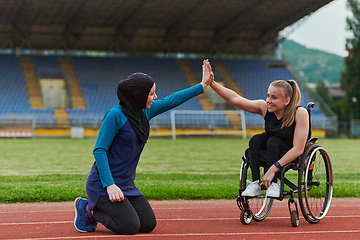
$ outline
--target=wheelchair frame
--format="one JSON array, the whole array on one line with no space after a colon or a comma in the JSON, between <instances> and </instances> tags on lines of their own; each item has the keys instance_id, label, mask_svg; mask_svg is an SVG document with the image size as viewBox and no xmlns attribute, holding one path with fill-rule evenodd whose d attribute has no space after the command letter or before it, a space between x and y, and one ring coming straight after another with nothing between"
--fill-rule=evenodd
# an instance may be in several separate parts
<instances>
[{"instance_id":1,"label":"wheelchair frame","mask_svg":"<svg viewBox=\"0 0 360 240\"><path fill-rule=\"evenodd\" d=\"M303 154L284 166L278 177L281 181L280 186L280 196L277 198L267 198L266 195L260 195L253 197L243 197L242 192L246 189L247 177L247 172L250 171L250 159L245 151L245 157L241 157L243 161L241 166L240 175L239 195L236 200L240 211L240 221L245 225L250 224L252 220L261 221L265 219L270 212L274 199L282 201L287 196L291 196L288 200L288 205L292 227L297 227L299 224L299 217L298 204L293 194L298 194L301 211L305 219L310 223L318 223L327 213L330 206L333 190L333 174L330 159L325 149L315 142L318 138L311 138L311 110L314 106L313 102L307 103L307 110L309 114L309 132L308 139ZM298 178L297 185L285 177L285 173L290 169L298 171ZM260 160L260 168L264 168L264 174L268 169L267 162ZM285 190L286 185L291 190ZM321 168L318 173L317 167ZM261 190L265 190L264 185Z\"/></svg>"}]
</instances>

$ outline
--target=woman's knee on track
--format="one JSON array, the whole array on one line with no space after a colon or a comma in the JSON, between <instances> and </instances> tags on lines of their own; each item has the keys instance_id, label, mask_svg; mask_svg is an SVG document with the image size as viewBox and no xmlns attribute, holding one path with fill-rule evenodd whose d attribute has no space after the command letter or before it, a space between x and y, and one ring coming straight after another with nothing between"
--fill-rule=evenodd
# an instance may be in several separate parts
<instances>
[{"instance_id":1,"label":"woman's knee on track","mask_svg":"<svg viewBox=\"0 0 360 240\"><path fill-rule=\"evenodd\" d=\"M153 231L156 226L156 219L147 219L146 222L142 222L137 218L127 218L126 220L122 219L117 221L117 227L115 232L118 234L125 235L132 235L139 232L140 233L148 233ZM116 216L114 220L117 220Z\"/></svg>"},{"instance_id":2,"label":"woman's knee on track","mask_svg":"<svg viewBox=\"0 0 360 240\"><path fill-rule=\"evenodd\" d=\"M122 216L116 216L112 217L108 215L102 211L96 208L94 210L94 219L98 222L104 225L105 227L114 232L121 235L132 235L138 232L141 226L140 225L140 221L138 217L136 216L129 216L125 218Z\"/></svg>"},{"instance_id":3,"label":"woman's knee on track","mask_svg":"<svg viewBox=\"0 0 360 240\"><path fill-rule=\"evenodd\" d=\"M145 223L141 223L141 225L139 231L141 233L148 233L152 232L155 228L157 223L156 224L156 219L154 218L155 219L150 219L146 222Z\"/></svg>"},{"instance_id":4,"label":"woman's knee on track","mask_svg":"<svg viewBox=\"0 0 360 240\"><path fill-rule=\"evenodd\" d=\"M117 217L115 216L113 220L114 220L114 225L111 230L118 234L123 235L133 235L139 231L141 227L140 221L139 218L133 217L127 217L125 220L122 215L122 217Z\"/></svg>"}]
</instances>

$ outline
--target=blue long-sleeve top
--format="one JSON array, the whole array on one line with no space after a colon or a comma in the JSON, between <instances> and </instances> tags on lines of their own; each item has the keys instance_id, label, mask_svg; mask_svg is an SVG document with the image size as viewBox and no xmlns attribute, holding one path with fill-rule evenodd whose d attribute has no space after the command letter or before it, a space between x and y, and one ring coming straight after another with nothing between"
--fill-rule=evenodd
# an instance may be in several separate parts
<instances>
[{"instance_id":1,"label":"blue long-sleeve top","mask_svg":"<svg viewBox=\"0 0 360 240\"><path fill-rule=\"evenodd\" d=\"M106 187L115 184L121 189L125 196L137 196L142 195L139 189L135 186L134 182L136 170L140 156L144 147L145 143L140 141L127 118L123 113L120 105L117 105L106 113L103 119L99 132L93 153L95 160L86 182L86 188L90 209L95 207L100 195L107 195ZM155 100L149 109L143 109L146 116L149 121L154 117L177 106L190 99L204 92L201 83L194 86L174 93L164 98Z\"/></svg>"}]
</instances>

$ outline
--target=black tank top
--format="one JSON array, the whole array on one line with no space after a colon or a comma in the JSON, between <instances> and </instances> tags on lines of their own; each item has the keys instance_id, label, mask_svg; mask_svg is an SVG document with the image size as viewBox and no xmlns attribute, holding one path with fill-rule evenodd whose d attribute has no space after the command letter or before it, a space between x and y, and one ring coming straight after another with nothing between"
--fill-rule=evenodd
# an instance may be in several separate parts
<instances>
[{"instance_id":1,"label":"black tank top","mask_svg":"<svg viewBox=\"0 0 360 240\"><path fill-rule=\"evenodd\" d=\"M267 111L266 115L265 116L265 132L267 133L269 137L276 135L288 145L291 147L293 146L293 139L295 127L295 120L292 125L288 127L283 127L285 128L281 129L282 123L281 119L278 120L275 114Z\"/></svg>"}]
</instances>

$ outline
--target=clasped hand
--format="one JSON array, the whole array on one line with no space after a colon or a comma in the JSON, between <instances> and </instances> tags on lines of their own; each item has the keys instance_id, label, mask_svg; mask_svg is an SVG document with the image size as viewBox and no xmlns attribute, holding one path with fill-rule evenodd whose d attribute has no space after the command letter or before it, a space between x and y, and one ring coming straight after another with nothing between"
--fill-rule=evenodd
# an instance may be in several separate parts
<instances>
[{"instance_id":1,"label":"clasped hand","mask_svg":"<svg viewBox=\"0 0 360 240\"><path fill-rule=\"evenodd\" d=\"M208 60L204 60L203 62L202 69L203 70L202 75L202 80L201 84L203 85L203 89L204 88L212 83L211 82L214 80L214 75L212 71L211 66Z\"/></svg>"},{"instance_id":2,"label":"clasped hand","mask_svg":"<svg viewBox=\"0 0 360 240\"><path fill-rule=\"evenodd\" d=\"M124 200L124 195L120 188L114 184L112 185L110 185L106 188L110 201L115 202L119 202L123 200Z\"/></svg>"}]
</instances>

